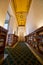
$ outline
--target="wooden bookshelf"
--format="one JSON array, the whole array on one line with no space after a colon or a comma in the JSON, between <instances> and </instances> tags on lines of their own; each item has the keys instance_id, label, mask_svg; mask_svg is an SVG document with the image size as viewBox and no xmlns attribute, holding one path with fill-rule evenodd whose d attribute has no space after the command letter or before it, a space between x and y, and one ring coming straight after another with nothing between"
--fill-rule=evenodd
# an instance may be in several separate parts
<instances>
[{"instance_id":1,"label":"wooden bookshelf","mask_svg":"<svg viewBox=\"0 0 43 65\"><path fill-rule=\"evenodd\" d=\"M13 46L18 40L18 36L14 34L8 34L8 44L9 46Z\"/></svg>"},{"instance_id":2,"label":"wooden bookshelf","mask_svg":"<svg viewBox=\"0 0 43 65\"><path fill-rule=\"evenodd\" d=\"M43 26L39 28L33 32L26 36L25 37L25 41L29 44L34 48L37 50L38 50L39 53L43 54Z\"/></svg>"},{"instance_id":3,"label":"wooden bookshelf","mask_svg":"<svg viewBox=\"0 0 43 65\"><path fill-rule=\"evenodd\" d=\"M7 30L0 26L0 61L4 56L4 52L6 41L7 34Z\"/></svg>"}]
</instances>

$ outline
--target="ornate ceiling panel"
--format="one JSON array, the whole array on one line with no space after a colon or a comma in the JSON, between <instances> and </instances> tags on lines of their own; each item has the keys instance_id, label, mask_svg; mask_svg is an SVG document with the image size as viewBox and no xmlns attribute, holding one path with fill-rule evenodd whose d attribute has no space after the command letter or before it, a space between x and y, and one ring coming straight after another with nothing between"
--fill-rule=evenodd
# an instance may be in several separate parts
<instances>
[{"instance_id":1,"label":"ornate ceiling panel","mask_svg":"<svg viewBox=\"0 0 43 65\"><path fill-rule=\"evenodd\" d=\"M27 13L23 12L18 12L16 15L16 16L18 23L19 26L25 26L26 21L26 17Z\"/></svg>"},{"instance_id":2,"label":"ornate ceiling panel","mask_svg":"<svg viewBox=\"0 0 43 65\"><path fill-rule=\"evenodd\" d=\"M29 10L30 6L32 0L11 0L12 4L13 8L14 7L16 18L17 18L18 26L25 26L26 22L26 17Z\"/></svg>"},{"instance_id":3,"label":"ornate ceiling panel","mask_svg":"<svg viewBox=\"0 0 43 65\"><path fill-rule=\"evenodd\" d=\"M15 8L16 12L27 12L28 9L30 4L31 0L13 0L13 1Z\"/></svg>"}]
</instances>

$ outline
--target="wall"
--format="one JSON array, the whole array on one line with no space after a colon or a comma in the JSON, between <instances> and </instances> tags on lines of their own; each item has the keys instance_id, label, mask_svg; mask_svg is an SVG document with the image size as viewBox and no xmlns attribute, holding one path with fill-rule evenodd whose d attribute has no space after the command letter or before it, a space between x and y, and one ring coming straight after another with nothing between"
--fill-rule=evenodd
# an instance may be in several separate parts
<instances>
[{"instance_id":1,"label":"wall","mask_svg":"<svg viewBox=\"0 0 43 65\"><path fill-rule=\"evenodd\" d=\"M15 34L13 33L17 34L17 27L18 27L16 18L14 13L13 10L9 4L8 11L11 17L10 18L9 25L9 29L8 34Z\"/></svg>"},{"instance_id":2,"label":"wall","mask_svg":"<svg viewBox=\"0 0 43 65\"><path fill-rule=\"evenodd\" d=\"M10 0L0 0L0 26L4 26L5 19L7 10L9 3Z\"/></svg>"},{"instance_id":3,"label":"wall","mask_svg":"<svg viewBox=\"0 0 43 65\"><path fill-rule=\"evenodd\" d=\"M25 34L25 27L24 26L20 26L19 28L18 26L18 36L24 36Z\"/></svg>"},{"instance_id":4,"label":"wall","mask_svg":"<svg viewBox=\"0 0 43 65\"><path fill-rule=\"evenodd\" d=\"M17 25L14 17L12 15L9 22L9 29L8 33L12 34L15 33L17 34Z\"/></svg>"},{"instance_id":5,"label":"wall","mask_svg":"<svg viewBox=\"0 0 43 65\"><path fill-rule=\"evenodd\" d=\"M25 32L25 27L24 26L20 26L19 28L18 26L18 30L19 42L20 40L23 41L26 39L24 38Z\"/></svg>"},{"instance_id":6,"label":"wall","mask_svg":"<svg viewBox=\"0 0 43 65\"><path fill-rule=\"evenodd\" d=\"M42 26L43 26L43 0L32 0L32 1L29 12L28 13L26 21L26 34L28 34L32 32L36 29Z\"/></svg>"}]
</instances>

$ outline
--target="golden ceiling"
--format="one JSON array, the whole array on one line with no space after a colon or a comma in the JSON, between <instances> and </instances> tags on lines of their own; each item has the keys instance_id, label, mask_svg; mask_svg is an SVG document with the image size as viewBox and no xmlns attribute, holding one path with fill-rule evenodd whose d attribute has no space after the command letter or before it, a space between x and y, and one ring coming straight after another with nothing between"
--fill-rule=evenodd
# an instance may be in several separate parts
<instances>
[{"instance_id":1,"label":"golden ceiling","mask_svg":"<svg viewBox=\"0 0 43 65\"><path fill-rule=\"evenodd\" d=\"M32 0L11 0L11 3L13 8L15 12L16 18L17 18L18 26L25 26L26 22L26 17L29 10L30 6Z\"/></svg>"}]
</instances>

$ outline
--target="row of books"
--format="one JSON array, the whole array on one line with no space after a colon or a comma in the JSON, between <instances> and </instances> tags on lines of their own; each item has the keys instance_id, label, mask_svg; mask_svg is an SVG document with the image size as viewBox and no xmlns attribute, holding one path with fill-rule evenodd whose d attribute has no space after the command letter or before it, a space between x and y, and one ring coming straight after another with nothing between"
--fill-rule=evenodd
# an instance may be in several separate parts
<instances>
[{"instance_id":1,"label":"row of books","mask_svg":"<svg viewBox=\"0 0 43 65\"><path fill-rule=\"evenodd\" d=\"M18 36L14 34L8 34L8 40L7 44L10 46L13 46L18 40Z\"/></svg>"},{"instance_id":2,"label":"row of books","mask_svg":"<svg viewBox=\"0 0 43 65\"><path fill-rule=\"evenodd\" d=\"M7 30L0 26L0 61L4 56L4 51L6 43L7 32L9 32Z\"/></svg>"},{"instance_id":3,"label":"row of books","mask_svg":"<svg viewBox=\"0 0 43 65\"><path fill-rule=\"evenodd\" d=\"M39 28L33 32L26 36L25 37L25 41L29 44L34 48L40 52L42 55L43 53L43 26Z\"/></svg>"}]
</instances>

